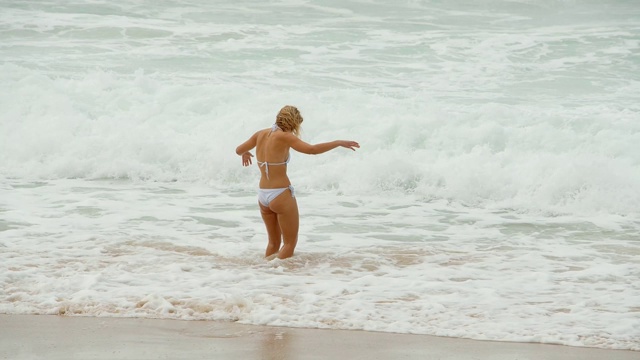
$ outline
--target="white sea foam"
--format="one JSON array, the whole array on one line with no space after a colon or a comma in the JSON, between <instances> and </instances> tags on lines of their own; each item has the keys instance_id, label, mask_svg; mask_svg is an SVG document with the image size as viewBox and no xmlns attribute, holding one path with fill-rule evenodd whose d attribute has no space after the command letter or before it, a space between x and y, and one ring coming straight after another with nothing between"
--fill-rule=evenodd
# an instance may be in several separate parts
<instances>
[{"instance_id":1,"label":"white sea foam","mask_svg":"<svg viewBox=\"0 0 640 360\"><path fill-rule=\"evenodd\" d=\"M637 284L640 249L640 80L638 10L631 2L488 1L481 4L365 1L193 2L179 5L67 1L63 4L8 2L0 14L0 253L0 312L238 320L247 323L377 330L503 340L531 341L640 350L640 289ZM311 143L345 137L362 143L359 151L338 150L316 157L294 154L288 170L299 195L302 219L299 255L289 261L263 261L264 229L255 205L256 169L243 169L233 150L255 130L270 126L281 105L296 104L305 116L303 138Z\"/></svg>"},{"instance_id":2,"label":"white sea foam","mask_svg":"<svg viewBox=\"0 0 640 360\"><path fill-rule=\"evenodd\" d=\"M377 192L408 192L432 199L446 199L470 205L495 206L557 212L609 212L621 214L640 211L640 130L636 112L604 105L588 105L575 109L557 105L551 106L493 104L455 107L433 99L400 99L368 94L358 90L338 90L302 95L290 91L262 96L247 88L214 84L188 85L159 80L141 73L130 79L112 73L96 72L79 79L55 79L10 65L4 65L4 86L2 148L2 174L12 178L122 177L138 179L194 181L228 185L239 181L245 187L256 175L239 168L233 149L256 129L269 125L279 104L292 102L300 106L306 119L305 139L312 142L348 137L359 140L363 147L361 153L349 154L339 151L320 158L293 157L292 176L298 185L315 190L336 189L354 194Z\"/></svg>"},{"instance_id":3,"label":"white sea foam","mask_svg":"<svg viewBox=\"0 0 640 360\"><path fill-rule=\"evenodd\" d=\"M372 330L502 340L542 342L638 350L638 304L640 289L637 285L640 226L630 228L627 219L615 215L607 218L544 217L458 207L441 201L428 203L371 196L339 196L327 199L324 194L300 193L302 223L299 252L292 260L268 262L261 258L265 236L252 193L180 185L104 181L64 180L33 184L12 184L2 189L3 208L0 282L4 290L0 303L0 313L50 314L228 320L255 324Z\"/></svg>"}]
</instances>

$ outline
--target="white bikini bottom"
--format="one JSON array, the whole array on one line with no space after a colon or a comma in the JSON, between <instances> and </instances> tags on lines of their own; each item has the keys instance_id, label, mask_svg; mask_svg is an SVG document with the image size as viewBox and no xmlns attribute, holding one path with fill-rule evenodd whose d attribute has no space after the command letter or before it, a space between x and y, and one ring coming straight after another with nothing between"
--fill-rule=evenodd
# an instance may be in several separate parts
<instances>
[{"instance_id":1,"label":"white bikini bottom","mask_svg":"<svg viewBox=\"0 0 640 360\"><path fill-rule=\"evenodd\" d=\"M294 189L292 185L285 188L263 189L258 189L258 200L263 206L268 207L271 201L288 189L291 191L292 197L295 197Z\"/></svg>"}]
</instances>

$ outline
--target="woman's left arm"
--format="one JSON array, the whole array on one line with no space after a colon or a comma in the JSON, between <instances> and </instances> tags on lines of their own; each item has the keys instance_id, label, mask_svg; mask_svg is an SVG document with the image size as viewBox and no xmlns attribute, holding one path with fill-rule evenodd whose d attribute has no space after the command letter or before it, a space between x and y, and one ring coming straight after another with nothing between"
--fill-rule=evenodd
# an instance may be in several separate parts
<instances>
[{"instance_id":1,"label":"woman's left arm","mask_svg":"<svg viewBox=\"0 0 640 360\"><path fill-rule=\"evenodd\" d=\"M241 155L242 159L243 166L248 166L252 164L251 158L253 155L248 151L256 147L257 142L257 138L258 132L254 133L247 141L240 145L236 149L236 154Z\"/></svg>"}]
</instances>

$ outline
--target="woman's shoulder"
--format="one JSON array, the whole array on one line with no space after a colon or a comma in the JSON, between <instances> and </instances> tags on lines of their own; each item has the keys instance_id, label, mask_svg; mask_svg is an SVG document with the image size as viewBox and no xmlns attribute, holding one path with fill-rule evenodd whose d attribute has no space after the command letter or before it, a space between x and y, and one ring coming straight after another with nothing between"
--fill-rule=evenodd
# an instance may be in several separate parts
<instances>
[{"instance_id":1,"label":"woman's shoulder","mask_svg":"<svg viewBox=\"0 0 640 360\"><path fill-rule=\"evenodd\" d=\"M285 142L289 142L292 138L296 138L296 136L290 132L280 131L275 131L271 128L265 128L267 129L258 130L254 135L260 140L266 138L267 136L279 142L281 141Z\"/></svg>"},{"instance_id":2,"label":"woman's shoulder","mask_svg":"<svg viewBox=\"0 0 640 360\"><path fill-rule=\"evenodd\" d=\"M259 130L253 135L257 137L262 137L268 133L270 129L262 129L260 130Z\"/></svg>"}]
</instances>

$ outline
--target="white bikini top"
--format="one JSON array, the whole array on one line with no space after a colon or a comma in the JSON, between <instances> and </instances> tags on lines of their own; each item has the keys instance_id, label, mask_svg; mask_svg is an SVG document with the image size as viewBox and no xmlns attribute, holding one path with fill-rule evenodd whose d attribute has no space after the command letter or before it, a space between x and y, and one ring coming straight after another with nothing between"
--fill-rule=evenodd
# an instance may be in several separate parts
<instances>
[{"instance_id":1,"label":"white bikini top","mask_svg":"<svg viewBox=\"0 0 640 360\"><path fill-rule=\"evenodd\" d=\"M256 161L260 168L261 167L265 166L265 173L267 177L268 180L269 178L269 166L287 165L290 161L291 156L289 155L285 162L274 163L272 162L266 162ZM273 132L278 130L283 131L283 130L279 128L276 124L273 124L270 131L269 135Z\"/></svg>"}]
</instances>

